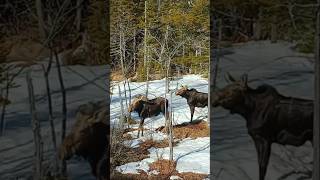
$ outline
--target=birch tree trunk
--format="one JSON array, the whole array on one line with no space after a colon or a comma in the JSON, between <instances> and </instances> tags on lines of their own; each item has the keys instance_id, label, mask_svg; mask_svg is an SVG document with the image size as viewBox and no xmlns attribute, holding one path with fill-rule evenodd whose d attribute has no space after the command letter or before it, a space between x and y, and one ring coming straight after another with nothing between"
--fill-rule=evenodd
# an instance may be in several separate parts
<instances>
[{"instance_id":1,"label":"birch tree trunk","mask_svg":"<svg viewBox=\"0 0 320 180\"><path fill-rule=\"evenodd\" d=\"M82 0L77 0L77 5L76 3L77 8L76 17L76 28L78 32L80 32L81 26L82 12L82 4L81 6Z\"/></svg>"},{"instance_id":2,"label":"birch tree trunk","mask_svg":"<svg viewBox=\"0 0 320 180\"><path fill-rule=\"evenodd\" d=\"M313 126L314 124L313 134L314 132L313 143L314 150L313 154L314 156L313 167L313 180L319 180L320 178L320 171L319 173L320 165L320 14L319 7L317 9L316 19L316 23L315 52L315 90L314 115L314 121ZM320 0L317 0L319 6L320 2Z\"/></svg>"},{"instance_id":3,"label":"birch tree trunk","mask_svg":"<svg viewBox=\"0 0 320 180\"><path fill-rule=\"evenodd\" d=\"M271 43L276 43L277 41L277 29L276 20L276 16L275 18L274 16L273 21L271 24Z\"/></svg>"},{"instance_id":4,"label":"birch tree trunk","mask_svg":"<svg viewBox=\"0 0 320 180\"><path fill-rule=\"evenodd\" d=\"M1 130L0 136L3 136L4 135L5 127L5 119L6 109L7 103L6 105L5 100L3 104L2 103L1 118L1 122L0 129L1 127L0 132ZM10 83L9 76L9 70L7 70L6 75L6 83L5 94L4 99L7 100L8 100L9 94Z\"/></svg>"},{"instance_id":5,"label":"birch tree trunk","mask_svg":"<svg viewBox=\"0 0 320 180\"><path fill-rule=\"evenodd\" d=\"M147 61L145 69L146 69L146 97L148 97L149 87L149 64L148 60ZM147 58L148 59L149 58L148 54L149 56L148 50L150 49L147 49Z\"/></svg>"},{"instance_id":6,"label":"birch tree trunk","mask_svg":"<svg viewBox=\"0 0 320 180\"><path fill-rule=\"evenodd\" d=\"M147 49L147 0L145 0L145 11L144 9L145 13L144 11L145 16L144 23L144 67L146 67L147 61L147 55L146 57Z\"/></svg>"},{"instance_id":7,"label":"birch tree trunk","mask_svg":"<svg viewBox=\"0 0 320 180\"><path fill-rule=\"evenodd\" d=\"M57 146L55 129L53 113L52 102L51 92L49 80L49 74L51 70L52 62L52 52L51 52L48 66L46 69L43 64L42 68L43 67L45 82L46 86L46 90L48 102L48 111L49 109L48 119L50 126L51 134L52 138L52 142L54 153L54 172L57 173L58 171L58 165Z\"/></svg>"},{"instance_id":8,"label":"birch tree trunk","mask_svg":"<svg viewBox=\"0 0 320 180\"><path fill-rule=\"evenodd\" d=\"M172 99L172 95L173 91L171 91L170 94L170 106L171 108L169 120L169 147L170 151L169 158L170 161L173 161L173 125L172 127L173 114Z\"/></svg>"},{"instance_id":9,"label":"birch tree trunk","mask_svg":"<svg viewBox=\"0 0 320 180\"><path fill-rule=\"evenodd\" d=\"M120 128L123 129L124 114L124 110L122 97L121 92L120 86L118 83L118 90L120 101L121 112L120 121Z\"/></svg>"},{"instance_id":10,"label":"birch tree trunk","mask_svg":"<svg viewBox=\"0 0 320 180\"><path fill-rule=\"evenodd\" d=\"M214 132L213 131L213 127L212 124L214 117L214 113L213 108L211 105L212 100L213 102L213 97L211 94L215 91L217 74L217 68L219 59L218 52L218 48L219 40L217 36L217 25L216 20L214 15L214 11L210 10L210 28L211 26L210 35L210 64L210 68L209 72L210 72L209 78L208 95L209 95L208 102L208 123L211 124L210 127L210 133ZM212 173L213 168L210 168L210 179L215 179L214 175L213 171ZM214 161L213 156L210 156L210 161L212 162ZM213 148L210 148L210 154L213 154ZM213 144L213 138L210 139L210 144ZM212 2L210 6L212 10L213 8Z\"/></svg>"},{"instance_id":11,"label":"birch tree trunk","mask_svg":"<svg viewBox=\"0 0 320 180\"><path fill-rule=\"evenodd\" d=\"M44 17L42 5L42 1L40 0L36 0L35 5L36 3L36 9L38 21L38 26L40 37L40 38L44 39L46 37L45 28Z\"/></svg>"},{"instance_id":12,"label":"birch tree trunk","mask_svg":"<svg viewBox=\"0 0 320 180\"><path fill-rule=\"evenodd\" d=\"M136 72L136 28L134 28L133 44L133 72Z\"/></svg>"},{"instance_id":13,"label":"birch tree trunk","mask_svg":"<svg viewBox=\"0 0 320 180\"><path fill-rule=\"evenodd\" d=\"M27 80L29 98L29 102L31 118L33 135L35 147L35 153L34 170L34 174L33 176L34 180L41 180L42 176L42 162L43 158L42 147L42 141L40 129L40 123L38 119L37 120L35 101L34 94L34 90L32 81L30 73L31 73L31 70L30 69L27 73L26 82Z\"/></svg>"},{"instance_id":14,"label":"birch tree trunk","mask_svg":"<svg viewBox=\"0 0 320 180\"><path fill-rule=\"evenodd\" d=\"M147 0L145 0L145 15L144 24L145 22L144 27L145 25L144 32L144 67L145 73L144 73L146 76L146 97L148 97L149 82L149 78L148 61L148 54L147 50L148 52L147 43Z\"/></svg>"},{"instance_id":15,"label":"birch tree trunk","mask_svg":"<svg viewBox=\"0 0 320 180\"><path fill-rule=\"evenodd\" d=\"M62 96L62 111L61 136L61 141L62 143L66 135L66 130L67 114L66 97L66 92L63 80L63 76L62 74L60 62L59 57L56 51L54 49L53 52L54 53L57 66L58 77L60 85L60 88ZM65 160L64 159L61 163L60 168L61 166L61 175L66 176L67 172L67 165Z\"/></svg>"}]
</instances>

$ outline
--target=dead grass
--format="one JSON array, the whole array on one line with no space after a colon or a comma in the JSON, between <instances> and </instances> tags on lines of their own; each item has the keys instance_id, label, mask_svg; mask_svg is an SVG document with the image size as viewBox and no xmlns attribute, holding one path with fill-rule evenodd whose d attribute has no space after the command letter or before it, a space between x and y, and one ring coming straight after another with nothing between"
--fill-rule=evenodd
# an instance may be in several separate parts
<instances>
[{"instance_id":1,"label":"dead grass","mask_svg":"<svg viewBox=\"0 0 320 180\"><path fill-rule=\"evenodd\" d=\"M173 126L173 134L175 138L180 139L188 138L189 137L195 139L193 138L204 137L209 137L210 135L210 129L207 122L205 121L194 121L191 123L185 123ZM165 129L163 125L162 127L158 128L157 130L162 132L165 133Z\"/></svg>"},{"instance_id":2,"label":"dead grass","mask_svg":"<svg viewBox=\"0 0 320 180\"><path fill-rule=\"evenodd\" d=\"M208 175L204 174L201 174L189 172L183 172L185 173L180 173L176 176L178 176L185 180L201 180L205 179Z\"/></svg>"},{"instance_id":3,"label":"dead grass","mask_svg":"<svg viewBox=\"0 0 320 180\"><path fill-rule=\"evenodd\" d=\"M159 160L154 162L149 165L150 171L156 170L159 174L161 176L166 176L170 177L173 174L177 174L178 172L176 170L176 163L175 161L171 161L166 159L159 159Z\"/></svg>"},{"instance_id":4,"label":"dead grass","mask_svg":"<svg viewBox=\"0 0 320 180\"><path fill-rule=\"evenodd\" d=\"M122 71L112 71L111 74L110 79L111 77L111 81L121 81L125 79L121 72Z\"/></svg>"},{"instance_id":5,"label":"dead grass","mask_svg":"<svg viewBox=\"0 0 320 180\"><path fill-rule=\"evenodd\" d=\"M144 149L145 148L149 149L149 148L153 147L158 148L162 148L169 147L169 141L166 139L159 141L155 141L151 139L149 139L145 141L140 144L140 147ZM178 143L178 141L177 141L173 143L173 146L176 146Z\"/></svg>"}]
</instances>

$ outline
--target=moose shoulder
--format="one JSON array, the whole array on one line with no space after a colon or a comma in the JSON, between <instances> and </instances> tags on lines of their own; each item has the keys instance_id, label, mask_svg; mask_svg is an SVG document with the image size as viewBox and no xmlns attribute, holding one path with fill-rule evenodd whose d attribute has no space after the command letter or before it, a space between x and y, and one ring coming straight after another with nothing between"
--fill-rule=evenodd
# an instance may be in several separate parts
<instances>
[{"instance_id":1,"label":"moose shoulder","mask_svg":"<svg viewBox=\"0 0 320 180\"><path fill-rule=\"evenodd\" d=\"M241 80L236 81L233 77L229 75L229 79L233 82L232 83L217 91L213 95L212 107L221 106L226 109L230 110L230 112L239 114L245 118L249 135L251 136L254 142L258 156L259 170L259 179L264 180L269 160L272 142L284 145L289 145L300 146L309 140L312 142L313 134L313 101L299 98L289 97L279 94L275 88L269 85L264 85L260 86L255 89L251 88L247 85L247 75L243 75Z\"/></svg>"}]
</instances>

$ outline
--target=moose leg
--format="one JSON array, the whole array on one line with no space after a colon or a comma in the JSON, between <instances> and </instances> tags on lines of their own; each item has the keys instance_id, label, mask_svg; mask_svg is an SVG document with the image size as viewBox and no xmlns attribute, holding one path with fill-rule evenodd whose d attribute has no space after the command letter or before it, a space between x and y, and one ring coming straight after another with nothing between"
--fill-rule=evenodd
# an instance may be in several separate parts
<instances>
[{"instance_id":1,"label":"moose leg","mask_svg":"<svg viewBox=\"0 0 320 180\"><path fill-rule=\"evenodd\" d=\"M191 121L189 122L192 122L195 108L194 106L188 106L190 107L191 117Z\"/></svg>"},{"instance_id":2,"label":"moose leg","mask_svg":"<svg viewBox=\"0 0 320 180\"><path fill-rule=\"evenodd\" d=\"M258 157L259 169L259 180L263 180L265 179L266 171L267 173L267 168L269 161L271 149L271 144L269 141L262 137L258 135L257 135L254 137L253 138L255 145Z\"/></svg>"},{"instance_id":3,"label":"moose leg","mask_svg":"<svg viewBox=\"0 0 320 180\"><path fill-rule=\"evenodd\" d=\"M143 137L143 129L144 119L143 117L140 121L140 122L138 130L138 136L137 136L139 139L140 132L141 130L141 134Z\"/></svg>"}]
</instances>

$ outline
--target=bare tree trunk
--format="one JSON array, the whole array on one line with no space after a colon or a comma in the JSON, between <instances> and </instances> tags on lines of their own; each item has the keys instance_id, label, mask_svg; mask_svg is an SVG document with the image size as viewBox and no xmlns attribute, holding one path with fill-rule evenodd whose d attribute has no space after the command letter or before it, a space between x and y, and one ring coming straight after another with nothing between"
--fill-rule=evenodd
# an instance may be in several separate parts
<instances>
[{"instance_id":1,"label":"bare tree trunk","mask_svg":"<svg viewBox=\"0 0 320 180\"><path fill-rule=\"evenodd\" d=\"M222 40L223 32L223 26L222 19L219 19L218 22L219 22L218 33L218 38L220 42Z\"/></svg>"},{"instance_id":2,"label":"bare tree trunk","mask_svg":"<svg viewBox=\"0 0 320 180\"><path fill-rule=\"evenodd\" d=\"M53 149L54 151L54 172L57 173L59 168L58 166L57 147L56 137L54 121L53 113L52 102L51 92L49 80L49 74L51 70L53 55L51 50L50 56L49 63L46 69L44 65L43 66L44 76L45 80L46 88L48 103L49 112L48 117L51 132Z\"/></svg>"},{"instance_id":3,"label":"bare tree trunk","mask_svg":"<svg viewBox=\"0 0 320 180\"><path fill-rule=\"evenodd\" d=\"M276 43L277 41L277 30L276 19L274 16L273 20L274 19L272 23L271 24L271 43Z\"/></svg>"},{"instance_id":4,"label":"bare tree trunk","mask_svg":"<svg viewBox=\"0 0 320 180\"><path fill-rule=\"evenodd\" d=\"M161 8L161 0L157 0L157 16L159 17L160 12Z\"/></svg>"},{"instance_id":5,"label":"bare tree trunk","mask_svg":"<svg viewBox=\"0 0 320 180\"><path fill-rule=\"evenodd\" d=\"M313 154L314 158L313 165L313 180L319 180L320 178L320 171L319 173L320 165L320 12L319 8L317 8L316 23L315 52L315 92L314 113L314 121L313 126L314 124L313 131L314 136L313 139L313 146L314 150ZM320 0L317 0L319 7L320 1Z\"/></svg>"},{"instance_id":6,"label":"bare tree trunk","mask_svg":"<svg viewBox=\"0 0 320 180\"><path fill-rule=\"evenodd\" d=\"M61 141L62 143L66 135L66 130L67 114L66 97L66 92L63 80L63 76L61 71L61 67L59 57L56 51L54 49L53 52L54 53L57 66L58 75L60 86L60 88L62 96L62 118ZM65 160L64 159L61 163L60 167L61 169L61 175L66 176L67 172L67 165Z\"/></svg>"},{"instance_id":7,"label":"bare tree trunk","mask_svg":"<svg viewBox=\"0 0 320 180\"><path fill-rule=\"evenodd\" d=\"M253 23L253 36L254 40L260 40L261 36L261 21L262 11L263 10L259 9L259 13L258 18L256 21L256 22Z\"/></svg>"},{"instance_id":8,"label":"bare tree trunk","mask_svg":"<svg viewBox=\"0 0 320 180\"><path fill-rule=\"evenodd\" d=\"M219 59L218 49L219 47L219 38L218 36L219 32L217 32L218 29L215 17L213 13L215 12L211 11L210 14L210 22L211 26L210 35L210 49L211 53L210 58L210 68L209 72L210 72L209 78L208 95L209 95L208 102L208 121L210 128L210 132L213 132L213 126L211 125L213 121L214 116L214 112L212 107L211 106L211 102L213 102L213 98L212 94L215 90L216 86L217 70ZM210 179L214 179L215 177L213 176L212 167L210 170L210 175L211 173ZM213 154L213 148L210 148L210 153ZM213 139L211 137L210 143L212 144L213 143ZM209 161L213 161L213 157L211 156Z\"/></svg>"},{"instance_id":9,"label":"bare tree trunk","mask_svg":"<svg viewBox=\"0 0 320 180\"><path fill-rule=\"evenodd\" d=\"M131 90L129 81L127 79L127 84L129 91L129 104L131 104ZM131 119L131 113L128 113L128 119Z\"/></svg>"},{"instance_id":10,"label":"bare tree trunk","mask_svg":"<svg viewBox=\"0 0 320 180\"><path fill-rule=\"evenodd\" d=\"M123 128L124 114L123 100L122 99L120 86L118 83L118 90L120 101L121 113L120 120L120 124L121 130Z\"/></svg>"},{"instance_id":11,"label":"bare tree trunk","mask_svg":"<svg viewBox=\"0 0 320 180\"><path fill-rule=\"evenodd\" d=\"M4 100L5 100L2 105L1 116L1 124L0 128L2 129L0 129L1 133L0 136L3 136L4 135L5 127L5 121L6 107L7 105L5 101L8 100L9 94L10 83L9 76L9 70L7 70L6 75L6 84L5 95Z\"/></svg>"},{"instance_id":12,"label":"bare tree trunk","mask_svg":"<svg viewBox=\"0 0 320 180\"><path fill-rule=\"evenodd\" d=\"M133 72L136 72L136 27L134 30L133 45Z\"/></svg>"},{"instance_id":13,"label":"bare tree trunk","mask_svg":"<svg viewBox=\"0 0 320 180\"><path fill-rule=\"evenodd\" d=\"M123 40L122 28L120 25L120 34L119 39L120 37L119 41L120 55L121 68L122 72L122 76L125 77L124 62L124 55L125 51L123 49L123 44L122 46Z\"/></svg>"},{"instance_id":14,"label":"bare tree trunk","mask_svg":"<svg viewBox=\"0 0 320 180\"><path fill-rule=\"evenodd\" d=\"M169 133L169 127L170 125L168 119L169 118L168 115L168 110L166 104L165 107L165 130L168 135ZM167 91L167 86L165 85L165 99L167 102L167 93L168 89ZM166 75L166 77L165 84L167 84L168 79Z\"/></svg>"},{"instance_id":15,"label":"bare tree trunk","mask_svg":"<svg viewBox=\"0 0 320 180\"><path fill-rule=\"evenodd\" d=\"M125 79L124 83L123 81L124 93L125 97L126 109L128 109L128 104L127 94L126 90L127 92L126 87L126 83L127 79Z\"/></svg>"},{"instance_id":16,"label":"bare tree trunk","mask_svg":"<svg viewBox=\"0 0 320 180\"><path fill-rule=\"evenodd\" d=\"M43 40L46 36L45 28L44 17L43 11L42 2L41 0L36 0L36 8L38 19L38 26L40 35Z\"/></svg>"},{"instance_id":17,"label":"bare tree trunk","mask_svg":"<svg viewBox=\"0 0 320 180\"><path fill-rule=\"evenodd\" d=\"M182 54L184 58L185 55L185 43L183 43L182 48Z\"/></svg>"},{"instance_id":18,"label":"bare tree trunk","mask_svg":"<svg viewBox=\"0 0 320 180\"><path fill-rule=\"evenodd\" d=\"M146 97L148 97L149 85L149 63L147 59L146 68L145 67L146 71ZM147 54L147 58L148 60L148 56Z\"/></svg>"},{"instance_id":19,"label":"bare tree trunk","mask_svg":"<svg viewBox=\"0 0 320 180\"><path fill-rule=\"evenodd\" d=\"M171 63L171 58L172 57L168 56L168 62L166 61L167 64L166 65L167 70L166 73L166 93L170 92L169 91L169 85L170 81L169 83L168 79L170 71ZM167 25L166 30L164 42L164 47L167 47L168 45L168 41L169 29L169 25Z\"/></svg>"},{"instance_id":20,"label":"bare tree trunk","mask_svg":"<svg viewBox=\"0 0 320 180\"><path fill-rule=\"evenodd\" d=\"M147 0L143 1L145 2L145 8L144 12L145 10L144 15L145 13L144 26L145 26L144 29L144 67L146 67L147 63L147 54L146 56L147 50Z\"/></svg>"},{"instance_id":21,"label":"bare tree trunk","mask_svg":"<svg viewBox=\"0 0 320 180\"><path fill-rule=\"evenodd\" d=\"M35 101L34 94L34 90L31 77L30 75L31 71L30 69L27 73L26 81L27 79L29 98L30 112L32 120L32 127L34 139L35 149L35 153L34 176L33 176L35 180L41 180L42 178L42 162L43 158L42 147L42 141L40 129L40 123L38 119L37 120Z\"/></svg>"},{"instance_id":22,"label":"bare tree trunk","mask_svg":"<svg viewBox=\"0 0 320 180\"><path fill-rule=\"evenodd\" d=\"M144 24L145 22L144 27L145 25L144 32L144 68L147 80L146 83L146 97L148 97L149 81L149 75L147 57L148 59L147 50L148 50L147 47L147 0L145 0L145 15Z\"/></svg>"},{"instance_id":23,"label":"bare tree trunk","mask_svg":"<svg viewBox=\"0 0 320 180\"><path fill-rule=\"evenodd\" d=\"M81 4L83 0L77 0L77 5L76 3L77 8L76 17L76 29L79 33L81 28L82 10L82 6Z\"/></svg>"},{"instance_id":24,"label":"bare tree trunk","mask_svg":"<svg viewBox=\"0 0 320 180\"><path fill-rule=\"evenodd\" d=\"M173 161L173 128L172 123L173 119L173 115L172 100L172 95L173 91L171 91L170 94L170 106L171 108L169 120L169 147L170 151L169 158L170 161Z\"/></svg>"}]
</instances>

